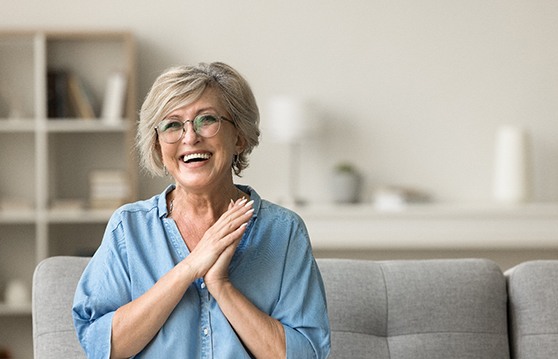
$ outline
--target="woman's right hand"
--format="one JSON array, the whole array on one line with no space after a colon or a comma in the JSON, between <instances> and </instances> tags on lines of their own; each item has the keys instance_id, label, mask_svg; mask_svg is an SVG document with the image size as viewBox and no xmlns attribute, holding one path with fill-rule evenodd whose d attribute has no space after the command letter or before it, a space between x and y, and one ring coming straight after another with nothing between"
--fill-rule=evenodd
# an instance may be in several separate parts
<instances>
[{"instance_id":1,"label":"woman's right hand","mask_svg":"<svg viewBox=\"0 0 558 359\"><path fill-rule=\"evenodd\" d=\"M247 202L246 197L230 203L228 209L205 233L190 255L186 257L185 261L195 273L196 278L204 277L208 270L213 266L225 249L232 245L241 238L246 229L246 226L252 215L253 211L253 201Z\"/></svg>"}]
</instances>

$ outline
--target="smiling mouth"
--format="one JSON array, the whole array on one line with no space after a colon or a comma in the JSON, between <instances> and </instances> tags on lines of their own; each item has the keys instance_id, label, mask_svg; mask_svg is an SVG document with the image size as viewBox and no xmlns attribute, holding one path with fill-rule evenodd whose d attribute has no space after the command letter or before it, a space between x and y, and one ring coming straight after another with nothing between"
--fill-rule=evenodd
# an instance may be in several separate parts
<instances>
[{"instance_id":1,"label":"smiling mouth","mask_svg":"<svg viewBox=\"0 0 558 359\"><path fill-rule=\"evenodd\" d=\"M212 155L209 153L195 153L187 155L186 155L182 157L182 161L185 163L191 163L205 161L209 159Z\"/></svg>"}]
</instances>

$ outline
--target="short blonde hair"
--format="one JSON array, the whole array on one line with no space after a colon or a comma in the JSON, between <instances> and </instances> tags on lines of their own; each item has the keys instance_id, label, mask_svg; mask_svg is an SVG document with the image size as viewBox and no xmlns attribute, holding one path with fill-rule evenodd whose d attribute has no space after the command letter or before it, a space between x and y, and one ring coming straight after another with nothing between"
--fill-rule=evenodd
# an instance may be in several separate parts
<instances>
[{"instance_id":1,"label":"short blonde hair","mask_svg":"<svg viewBox=\"0 0 558 359\"><path fill-rule=\"evenodd\" d=\"M136 139L139 152L141 165L153 175L164 176L164 169L158 137L154 128L165 116L176 109L195 102L202 94L206 88L212 88L218 90L221 100L245 143L245 147L242 152L235 157L231 168L238 177L249 164L248 156L259 143L260 132L259 125L260 120L258 107L251 89L247 81L233 68L223 63L216 62L208 64L202 62L196 66L185 66L173 67L166 70L156 79L147 95L141 108Z\"/></svg>"}]
</instances>

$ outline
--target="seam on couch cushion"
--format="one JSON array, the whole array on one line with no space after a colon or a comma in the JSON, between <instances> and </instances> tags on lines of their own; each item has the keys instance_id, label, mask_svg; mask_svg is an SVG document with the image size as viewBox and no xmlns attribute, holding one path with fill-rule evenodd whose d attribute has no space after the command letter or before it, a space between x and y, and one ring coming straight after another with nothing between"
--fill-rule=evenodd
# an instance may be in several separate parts
<instances>
[{"instance_id":1,"label":"seam on couch cushion","mask_svg":"<svg viewBox=\"0 0 558 359\"><path fill-rule=\"evenodd\" d=\"M507 335L503 333L480 332L472 331L442 331L422 332L402 334L392 335L379 335L355 331L345 330L333 330L332 333L344 333L365 335L380 338L392 338L410 336L416 336L438 334L453 334L457 335L468 334L486 335L495 336L503 336L507 337ZM545 334L535 334L538 335L547 335Z\"/></svg>"},{"instance_id":2,"label":"seam on couch cushion","mask_svg":"<svg viewBox=\"0 0 558 359\"><path fill-rule=\"evenodd\" d=\"M389 307L390 309L389 301L388 288L384 269L384 265L380 263L379 267L381 272L383 283L385 290L384 289L386 308L385 329L385 333L387 334L383 337L388 338L389 336L389 316L390 312ZM388 357L392 358L391 357L391 353L390 348L389 341L387 341L387 349Z\"/></svg>"},{"instance_id":3,"label":"seam on couch cushion","mask_svg":"<svg viewBox=\"0 0 558 359\"><path fill-rule=\"evenodd\" d=\"M547 332L543 333L529 333L521 334L520 337L535 336L540 336L553 335L557 335L558 337L558 332Z\"/></svg>"},{"instance_id":4,"label":"seam on couch cushion","mask_svg":"<svg viewBox=\"0 0 558 359\"><path fill-rule=\"evenodd\" d=\"M344 330L333 330L330 332L335 333L343 333L358 334L363 335L376 337L381 338L387 338L387 336L373 334L361 332L360 331Z\"/></svg>"},{"instance_id":5,"label":"seam on couch cushion","mask_svg":"<svg viewBox=\"0 0 558 359\"><path fill-rule=\"evenodd\" d=\"M42 332L37 334L37 338L39 338L46 335L61 333L75 333L75 331L73 330L54 330L52 331L48 331ZM76 337L77 339L77 336Z\"/></svg>"},{"instance_id":6,"label":"seam on couch cushion","mask_svg":"<svg viewBox=\"0 0 558 359\"><path fill-rule=\"evenodd\" d=\"M488 335L493 336L502 336L507 338L507 335L504 333L498 333L475 331L432 331L430 332L425 332L411 333L392 335L388 336L395 338L395 337L416 336L424 335L441 334L454 334L458 335L467 334Z\"/></svg>"}]
</instances>

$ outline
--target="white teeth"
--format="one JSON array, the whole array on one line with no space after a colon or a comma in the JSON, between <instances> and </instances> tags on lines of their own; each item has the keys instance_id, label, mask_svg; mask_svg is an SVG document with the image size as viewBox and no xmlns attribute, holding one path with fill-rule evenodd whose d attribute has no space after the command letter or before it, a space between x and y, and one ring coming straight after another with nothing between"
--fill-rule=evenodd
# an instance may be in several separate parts
<instances>
[{"instance_id":1,"label":"white teeth","mask_svg":"<svg viewBox=\"0 0 558 359\"><path fill-rule=\"evenodd\" d=\"M193 160L206 160L210 158L212 156L208 153L195 153L187 155L186 154L183 158L183 161L186 162Z\"/></svg>"}]
</instances>

